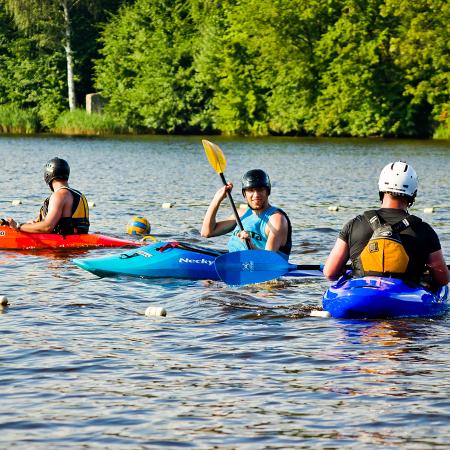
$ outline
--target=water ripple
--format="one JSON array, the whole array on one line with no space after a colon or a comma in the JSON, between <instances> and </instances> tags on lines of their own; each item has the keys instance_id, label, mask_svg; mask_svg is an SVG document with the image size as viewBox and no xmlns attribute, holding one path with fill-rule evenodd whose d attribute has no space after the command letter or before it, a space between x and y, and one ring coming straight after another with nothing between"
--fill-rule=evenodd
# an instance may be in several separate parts
<instances>
[{"instance_id":1,"label":"water ripple","mask_svg":"<svg viewBox=\"0 0 450 450\"><path fill-rule=\"evenodd\" d=\"M0 252L2 271L0 294L8 296L11 305L0 313L0 430L0 447L23 449L125 449L158 448L283 449L288 448L429 449L448 446L450 405L449 317L436 320L360 321L326 320L309 316L312 309L321 309L321 295L328 284L322 279L290 278L254 286L231 288L217 282L97 278L72 265L71 257L106 255L115 251L102 249L76 252ZM176 238L197 244L208 245L199 235L201 219L220 181L204 158L198 137L157 137L110 140L106 139L0 138L0 149L7 172L0 182L3 212L24 221L34 217L47 189L37 171L55 153L71 162L73 186L82 190L97 206L91 210L93 230L121 236L130 215L143 214L151 220L153 233L162 240ZM273 202L288 210L294 227L293 262L318 264L324 261L342 224L362 209L376 206L376 173L387 161L400 156L414 164L420 174L421 190L414 213L442 202L442 187L447 182L450 153L448 147L424 141L290 139L218 139L228 159L227 178L237 183L243 171L257 165L268 169L273 181ZM438 230L446 256L450 250L450 209L439 208L437 214L425 217ZM145 317L144 312L149 305L166 307L167 317ZM18 208L10 203L26 185L31 193ZM225 236L210 242L214 248L225 248ZM161 203L177 201L173 209L161 209ZM337 211L328 211L330 205L340 206ZM330 176L329 161L335 166Z\"/></svg>"}]
</instances>

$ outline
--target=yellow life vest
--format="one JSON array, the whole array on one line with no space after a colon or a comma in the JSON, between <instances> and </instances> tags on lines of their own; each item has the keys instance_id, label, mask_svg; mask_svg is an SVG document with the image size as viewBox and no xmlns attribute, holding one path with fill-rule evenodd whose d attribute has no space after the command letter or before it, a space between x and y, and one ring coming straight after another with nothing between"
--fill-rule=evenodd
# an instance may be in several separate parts
<instances>
[{"instance_id":1,"label":"yellow life vest","mask_svg":"<svg viewBox=\"0 0 450 450\"><path fill-rule=\"evenodd\" d=\"M368 221L373 231L371 238L359 256L359 265L363 276L378 276L399 278L403 278L406 274L409 262L409 257L401 241L400 232L411 226L412 224L420 222L422 220L415 216L409 215L400 221L392 225L385 223L381 223L380 218L375 211L368 211L363 214Z\"/></svg>"},{"instance_id":2,"label":"yellow life vest","mask_svg":"<svg viewBox=\"0 0 450 450\"><path fill-rule=\"evenodd\" d=\"M53 231L55 233L64 235L88 233L90 224L89 219L89 209L86 197L80 192L74 189L64 186L59 189L67 189L73 194L73 202L71 216L66 218L61 218ZM48 197L44 202L40 210L37 221L43 221L48 213L48 208L50 197Z\"/></svg>"}]
</instances>

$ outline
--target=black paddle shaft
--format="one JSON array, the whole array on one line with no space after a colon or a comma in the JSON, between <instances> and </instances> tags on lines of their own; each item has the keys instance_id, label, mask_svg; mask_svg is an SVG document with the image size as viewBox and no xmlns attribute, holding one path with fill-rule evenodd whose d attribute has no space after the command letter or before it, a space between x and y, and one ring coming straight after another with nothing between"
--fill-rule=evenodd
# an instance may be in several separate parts
<instances>
[{"instance_id":1,"label":"black paddle shaft","mask_svg":"<svg viewBox=\"0 0 450 450\"><path fill-rule=\"evenodd\" d=\"M227 191L227 195L232 207L236 220L241 231L244 231L244 229L237 210L233 199L230 191ZM225 187L227 184L227 182L222 172L220 175L222 181Z\"/></svg>"},{"instance_id":2,"label":"black paddle shaft","mask_svg":"<svg viewBox=\"0 0 450 450\"><path fill-rule=\"evenodd\" d=\"M233 199L230 191L227 191L227 195L232 207L235 217L237 223L241 231L244 231L244 229L240 218ZM227 184L227 182L223 173L219 173L220 177L225 187ZM248 249L250 249L250 245L247 239L246 241L246 245Z\"/></svg>"}]
</instances>

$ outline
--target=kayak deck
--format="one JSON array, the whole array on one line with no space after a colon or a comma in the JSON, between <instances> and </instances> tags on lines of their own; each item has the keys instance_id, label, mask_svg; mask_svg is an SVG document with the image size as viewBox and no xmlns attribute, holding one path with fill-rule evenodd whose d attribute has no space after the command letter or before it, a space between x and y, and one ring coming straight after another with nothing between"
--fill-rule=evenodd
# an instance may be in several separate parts
<instances>
[{"instance_id":1,"label":"kayak deck","mask_svg":"<svg viewBox=\"0 0 450 450\"><path fill-rule=\"evenodd\" d=\"M219 280L214 264L215 260L222 252L197 246L175 242L157 242L128 252L96 258L78 258L73 260L75 265L100 277L128 276L146 278L176 278L197 280L202 279Z\"/></svg>"},{"instance_id":2,"label":"kayak deck","mask_svg":"<svg viewBox=\"0 0 450 450\"><path fill-rule=\"evenodd\" d=\"M8 226L0 226L0 250L17 250L38 249L61 248L87 248L110 247L133 247L142 246L141 242L122 239L112 237L98 234L85 234L69 235L65 236L57 234L29 233L18 231L13 229Z\"/></svg>"},{"instance_id":3,"label":"kayak deck","mask_svg":"<svg viewBox=\"0 0 450 450\"><path fill-rule=\"evenodd\" d=\"M436 295L420 286L407 283L399 279L378 277L366 277L364 278L343 278L329 288L323 296L323 309L327 311L335 318L359 318L368 319L414 317L436 317L444 314L448 308L448 286L443 287Z\"/></svg>"}]
</instances>

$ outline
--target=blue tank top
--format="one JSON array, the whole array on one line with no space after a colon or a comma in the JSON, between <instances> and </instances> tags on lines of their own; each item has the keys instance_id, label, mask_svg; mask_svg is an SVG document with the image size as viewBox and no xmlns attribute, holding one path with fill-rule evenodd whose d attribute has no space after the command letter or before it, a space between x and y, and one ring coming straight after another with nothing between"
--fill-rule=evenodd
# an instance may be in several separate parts
<instances>
[{"instance_id":1,"label":"blue tank top","mask_svg":"<svg viewBox=\"0 0 450 450\"><path fill-rule=\"evenodd\" d=\"M288 234L286 244L280 248L279 252L283 253L287 257L290 253L292 245L292 230L290 220L284 211L276 207L271 206L260 215L253 214L253 212L249 207L245 212L241 218L241 220L244 230L250 233L252 242L257 249L265 249L268 238L266 234L265 229L270 218L275 212L281 212L286 218L288 222ZM237 235L241 230L237 224L228 242L228 248L229 252L247 250L245 243L241 241Z\"/></svg>"}]
</instances>

